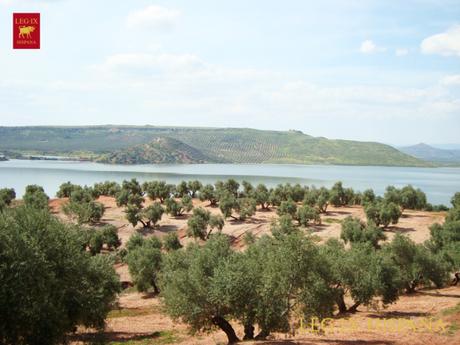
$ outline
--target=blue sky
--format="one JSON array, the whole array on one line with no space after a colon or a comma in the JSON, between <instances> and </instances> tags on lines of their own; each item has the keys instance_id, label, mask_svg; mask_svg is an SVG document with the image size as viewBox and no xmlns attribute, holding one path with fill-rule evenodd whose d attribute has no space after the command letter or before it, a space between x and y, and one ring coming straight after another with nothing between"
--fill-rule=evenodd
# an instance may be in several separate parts
<instances>
[{"instance_id":1,"label":"blue sky","mask_svg":"<svg viewBox=\"0 0 460 345\"><path fill-rule=\"evenodd\" d=\"M459 143L460 123L460 2L451 0L360 1L354 0L293 1L245 0L219 1L203 0L173 1L0 0L0 125L73 125L116 124L239 127L286 130L297 129L315 136L385 142L400 145L422 142L435 143ZM42 50L12 50L12 12L41 12Z\"/></svg>"}]
</instances>

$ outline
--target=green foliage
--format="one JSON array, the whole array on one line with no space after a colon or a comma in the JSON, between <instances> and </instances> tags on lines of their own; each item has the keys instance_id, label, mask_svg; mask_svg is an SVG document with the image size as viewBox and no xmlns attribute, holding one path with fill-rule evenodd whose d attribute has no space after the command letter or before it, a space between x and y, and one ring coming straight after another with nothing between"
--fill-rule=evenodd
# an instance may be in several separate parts
<instances>
[{"instance_id":1,"label":"green foliage","mask_svg":"<svg viewBox=\"0 0 460 345\"><path fill-rule=\"evenodd\" d=\"M384 252L388 255L394 264L400 271L403 285L407 292L414 292L417 286L422 283L427 284L431 282L440 287L445 283L448 277L448 267L441 257L432 254L424 245L416 244L409 238L398 233L390 244L386 244L383 248Z\"/></svg>"},{"instance_id":2,"label":"green foliage","mask_svg":"<svg viewBox=\"0 0 460 345\"><path fill-rule=\"evenodd\" d=\"M69 198L74 190L77 188L81 187L73 184L69 181L60 185L58 192L56 194L57 197L60 198Z\"/></svg>"},{"instance_id":3,"label":"green foliage","mask_svg":"<svg viewBox=\"0 0 460 345\"><path fill-rule=\"evenodd\" d=\"M134 246L132 249L128 250L128 253L125 258L125 261L128 265L129 271L133 279L133 281L138 291L145 292L152 288L156 294L159 290L157 283L157 277L161 267L162 255L161 250L154 245L155 242L151 242L148 240L144 240L141 245Z\"/></svg>"},{"instance_id":4,"label":"green foliage","mask_svg":"<svg viewBox=\"0 0 460 345\"><path fill-rule=\"evenodd\" d=\"M452 204L454 208L460 208L460 192L456 192L458 193L455 193L453 197L451 199L451 204Z\"/></svg>"},{"instance_id":5,"label":"green foliage","mask_svg":"<svg viewBox=\"0 0 460 345\"><path fill-rule=\"evenodd\" d=\"M256 203L262 207L262 209L268 209L269 205L269 195L270 197L269 191L265 185L263 184L258 184L254 192L253 191L253 195L256 201Z\"/></svg>"},{"instance_id":6,"label":"green foliage","mask_svg":"<svg viewBox=\"0 0 460 345\"><path fill-rule=\"evenodd\" d=\"M313 221L316 224L321 224L321 218L318 210L308 205L303 205L297 209L295 216L295 219L298 221L299 225L304 226L304 227L308 226L309 222Z\"/></svg>"},{"instance_id":7,"label":"green foliage","mask_svg":"<svg viewBox=\"0 0 460 345\"><path fill-rule=\"evenodd\" d=\"M180 201L176 201L174 198L170 198L166 199L165 203L166 207L166 213L172 215L170 216L176 217L180 216L184 214L184 212L190 212L193 208L192 198L187 193Z\"/></svg>"},{"instance_id":8,"label":"green foliage","mask_svg":"<svg viewBox=\"0 0 460 345\"><path fill-rule=\"evenodd\" d=\"M400 206L403 209L423 210L427 205L426 194L419 189L414 189L411 185L407 185L401 189L398 189L393 186L388 186L384 195L384 200L388 203L393 203Z\"/></svg>"},{"instance_id":9,"label":"green foliage","mask_svg":"<svg viewBox=\"0 0 460 345\"><path fill-rule=\"evenodd\" d=\"M381 225L385 228L392 224L397 224L401 215L401 211L399 207L394 202L388 201L381 202L368 203L365 207L365 211L368 222L371 222L378 226Z\"/></svg>"},{"instance_id":10,"label":"green foliage","mask_svg":"<svg viewBox=\"0 0 460 345\"><path fill-rule=\"evenodd\" d=\"M155 200L159 199L160 203L163 203L165 199L170 198L173 193L174 193L175 187L174 185L168 184L164 181L152 181L150 182L145 182L142 186L143 190L151 200Z\"/></svg>"},{"instance_id":11,"label":"green foliage","mask_svg":"<svg viewBox=\"0 0 460 345\"><path fill-rule=\"evenodd\" d=\"M277 210L277 214L280 216L285 215L290 215L291 217L295 217L297 211L297 207L296 203L292 200L288 200L286 201L282 201L280 205Z\"/></svg>"},{"instance_id":12,"label":"green foliage","mask_svg":"<svg viewBox=\"0 0 460 345\"><path fill-rule=\"evenodd\" d=\"M360 243L367 243L371 244L375 248L379 248L379 242L387 239L384 233L381 228L379 228L373 224L366 225L357 218L353 218L349 215L342 223L341 238L346 243L350 242L353 246Z\"/></svg>"},{"instance_id":13,"label":"green foliage","mask_svg":"<svg viewBox=\"0 0 460 345\"><path fill-rule=\"evenodd\" d=\"M219 265L233 254L227 237L222 235L215 235L204 246L192 245L188 246L185 250L174 251L165 257L161 279L161 288L167 313L176 319L180 319L191 326L192 331L206 331L211 329L214 325L217 317L225 318L229 313L224 308L219 308L223 304L210 294L214 273L216 269ZM195 208L194 213L199 210Z\"/></svg>"},{"instance_id":14,"label":"green foliage","mask_svg":"<svg viewBox=\"0 0 460 345\"><path fill-rule=\"evenodd\" d=\"M318 196L316 200L316 206L317 206L320 213L325 213L327 212L327 208L329 204L330 194L327 188L323 187L321 187L319 191Z\"/></svg>"},{"instance_id":15,"label":"green foliage","mask_svg":"<svg viewBox=\"0 0 460 345\"><path fill-rule=\"evenodd\" d=\"M294 233L298 231L298 229L294 226L292 217L288 214L281 215L278 219L273 221L271 225L271 232L274 237L277 238L281 237L285 235L289 235Z\"/></svg>"},{"instance_id":16,"label":"green foliage","mask_svg":"<svg viewBox=\"0 0 460 345\"><path fill-rule=\"evenodd\" d=\"M135 227L136 227L138 223L142 224L144 228L154 228L161 219L163 214L165 210L161 204L155 201L153 204L145 208L134 205L128 205L125 211L127 220Z\"/></svg>"},{"instance_id":17,"label":"green foliage","mask_svg":"<svg viewBox=\"0 0 460 345\"><path fill-rule=\"evenodd\" d=\"M75 218L79 224L92 223L96 223L100 221L105 211L105 206L101 203L92 201L86 202L87 201L78 202L71 199L68 203L63 206L63 212L70 217Z\"/></svg>"},{"instance_id":18,"label":"green foliage","mask_svg":"<svg viewBox=\"0 0 460 345\"><path fill-rule=\"evenodd\" d=\"M350 250L346 250L338 240L334 239L329 239L321 249L324 264L330 275L331 283L334 285L335 295L334 299L339 309L339 312L354 312L359 305L370 305L374 303L376 298L380 297L384 305L394 302L398 297L398 293L401 283L399 276L398 271L390 260L372 247L369 243L356 243ZM344 296L347 291L355 303L350 307L347 307L344 300Z\"/></svg>"},{"instance_id":19,"label":"green foliage","mask_svg":"<svg viewBox=\"0 0 460 345\"><path fill-rule=\"evenodd\" d=\"M218 198L217 193L213 185L209 184L208 184L201 188L201 189L199 193L199 198L202 202L203 201L209 200L210 204L210 205L215 206L218 202Z\"/></svg>"},{"instance_id":20,"label":"green foliage","mask_svg":"<svg viewBox=\"0 0 460 345\"><path fill-rule=\"evenodd\" d=\"M401 202L400 206L404 209L423 210L426 206L427 202L425 193L419 189L415 189L410 185L409 185L402 188L400 192L401 196Z\"/></svg>"},{"instance_id":21,"label":"green foliage","mask_svg":"<svg viewBox=\"0 0 460 345\"><path fill-rule=\"evenodd\" d=\"M231 193L227 191L223 191L220 193L219 200L219 207L224 217L224 218L228 218L232 216L233 209L237 207L237 200L235 196Z\"/></svg>"},{"instance_id":22,"label":"green foliage","mask_svg":"<svg viewBox=\"0 0 460 345\"><path fill-rule=\"evenodd\" d=\"M190 325L193 331L207 331L218 325L225 333L231 343L238 340L232 326L228 323L228 319L239 321L244 327L246 340L254 338L254 326L258 325L261 331L258 337L263 339L273 331L288 331L289 321L295 310L299 310L306 316L316 316L323 317L332 315L333 307L333 292L324 273L317 248L307 239L301 235L293 234L277 239L265 237L253 244L244 253L236 253L231 250L228 240L225 236L215 236L202 247L191 245L184 251L178 251L166 257L162 277L162 289L167 311L172 317L180 319Z\"/></svg>"},{"instance_id":23,"label":"green foliage","mask_svg":"<svg viewBox=\"0 0 460 345\"><path fill-rule=\"evenodd\" d=\"M140 208L144 202L143 191L141 186L137 180L133 178L129 181L125 180L122 183L121 189L119 193L118 193L116 197L116 201L118 206L127 206L132 205Z\"/></svg>"},{"instance_id":24,"label":"green foliage","mask_svg":"<svg viewBox=\"0 0 460 345\"><path fill-rule=\"evenodd\" d=\"M166 235L163 241L163 245L164 247L167 251L173 251L182 248L182 246L179 240L177 233L173 232L171 232Z\"/></svg>"},{"instance_id":25,"label":"green foliage","mask_svg":"<svg viewBox=\"0 0 460 345\"><path fill-rule=\"evenodd\" d=\"M6 188L2 188L4 189L0 189L0 211L1 211L8 206L10 206L12 202L16 197L16 194L14 189Z\"/></svg>"},{"instance_id":26,"label":"green foliage","mask_svg":"<svg viewBox=\"0 0 460 345\"><path fill-rule=\"evenodd\" d=\"M255 190L253 185L249 182L244 180L243 182L242 180L243 192L240 193L240 197L249 197L247 198L253 197Z\"/></svg>"},{"instance_id":27,"label":"green foliage","mask_svg":"<svg viewBox=\"0 0 460 345\"><path fill-rule=\"evenodd\" d=\"M190 193L188 185L186 181L181 181L180 183L175 186L175 197L179 197L179 198L189 194Z\"/></svg>"},{"instance_id":28,"label":"green foliage","mask_svg":"<svg viewBox=\"0 0 460 345\"><path fill-rule=\"evenodd\" d=\"M252 198L244 197L246 198L239 198L235 204L234 207L235 212L239 214L239 220L243 221L252 216L256 213L256 200Z\"/></svg>"},{"instance_id":29,"label":"green foliage","mask_svg":"<svg viewBox=\"0 0 460 345\"><path fill-rule=\"evenodd\" d=\"M188 189L189 189L190 195L193 198L195 198L198 191L199 192L202 188L203 186L201 182L197 180L192 180L194 181L189 181L187 185Z\"/></svg>"},{"instance_id":30,"label":"green foliage","mask_svg":"<svg viewBox=\"0 0 460 345\"><path fill-rule=\"evenodd\" d=\"M24 205L31 208L38 209L48 209L48 205L49 197L45 193L43 187L36 185L28 185L24 194L23 199Z\"/></svg>"},{"instance_id":31,"label":"green foliage","mask_svg":"<svg viewBox=\"0 0 460 345\"><path fill-rule=\"evenodd\" d=\"M8 209L0 215L0 275L2 282L0 286L0 339L2 343L23 345L36 344L61 344L64 340L65 334L72 331L76 325L100 328L104 327L104 320L120 290L119 279L108 258L99 255L92 257L82 249L80 236L82 229L64 225L46 211L27 207L19 207L14 209Z\"/></svg>"},{"instance_id":32,"label":"green foliage","mask_svg":"<svg viewBox=\"0 0 460 345\"><path fill-rule=\"evenodd\" d=\"M366 205L374 203L376 201L376 197L374 191L371 189L366 189L362 194L361 205L366 206Z\"/></svg>"},{"instance_id":33,"label":"green foliage","mask_svg":"<svg viewBox=\"0 0 460 345\"><path fill-rule=\"evenodd\" d=\"M143 236L142 235L138 233L134 233L129 239L126 245L126 250L127 248L128 252L134 250L135 248L143 245L145 240Z\"/></svg>"},{"instance_id":34,"label":"green foliage","mask_svg":"<svg viewBox=\"0 0 460 345\"><path fill-rule=\"evenodd\" d=\"M121 190L121 186L117 183L113 181L107 181L99 183L95 183L93 188L98 195L102 196L106 196L115 197L119 194Z\"/></svg>"},{"instance_id":35,"label":"green foliage","mask_svg":"<svg viewBox=\"0 0 460 345\"><path fill-rule=\"evenodd\" d=\"M103 240L109 250L115 249L119 247L121 245L121 241L118 235L118 230L115 226L111 225L104 225L100 231L101 231L103 236Z\"/></svg>"},{"instance_id":36,"label":"green foliage","mask_svg":"<svg viewBox=\"0 0 460 345\"><path fill-rule=\"evenodd\" d=\"M255 235L254 235L252 231L246 231L243 237L243 241L246 246L247 246L251 245L255 243L257 239Z\"/></svg>"},{"instance_id":37,"label":"green foliage","mask_svg":"<svg viewBox=\"0 0 460 345\"><path fill-rule=\"evenodd\" d=\"M213 215L208 211L203 208L199 207L194 209L192 215L189 219L187 223L188 226L187 231L187 235L191 237L198 238L202 240L207 240L210 236L214 228L221 231L224 225L224 220L222 216L218 215Z\"/></svg>"}]
</instances>

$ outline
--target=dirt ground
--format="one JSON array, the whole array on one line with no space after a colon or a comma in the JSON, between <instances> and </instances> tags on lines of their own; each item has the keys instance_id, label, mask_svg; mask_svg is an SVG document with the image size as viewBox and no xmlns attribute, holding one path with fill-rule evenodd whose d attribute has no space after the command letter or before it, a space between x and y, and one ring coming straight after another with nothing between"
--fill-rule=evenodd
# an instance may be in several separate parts
<instances>
[{"instance_id":1,"label":"dirt ground","mask_svg":"<svg viewBox=\"0 0 460 345\"><path fill-rule=\"evenodd\" d=\"M311 319L296 325L297 332L289 335L273 334L272 339L262 342L245 342L249 344L287 344L311 345L316 344L343 345L460 344L458 328L460 324L460 287L449 287L438 290L422 290L410 296L403 296L394 304L383 310L368 310L364 307L359 308L359 312L345 318L332 320L320 334L311 330ZM115 344L149 345L154 344L226 344L226 338L223 332L218 331L208 334L189 335L187 326L172 320L163 312L159 298L136 292L132 289L128 289L120 295L117 309L110 313L107 322L107 329L104 336ZM183 245L193 240L186 237L186 226L189 215L175 218L165 214L155 230L134 229L124 218L123 208L117 207L114 198L102 197L98 200L107 207L101 223L115 225L119 230L119 234L123 247L131 235L137 231L147 236L157 236L161 238L170 232L177 232ZM405 233L416 242L421 243L429 238L429 226L437 222L442 223L446 214L442 212L406 211L397 225L389 227L385 232L389 240L397 233ZM248 231L257 236L270 233L270 223L277 217L275 209L265 210L258 209L256 214L245 222L227 220L222 232L231 235L235 249L244 249L243 235ZM340 236L340 221L349 215L366 220L361 206L336 208L329 206L327 214L322 215L322 224L309 227L305 230L318 236L323 240ZM62 219L68 219L60 210L66 199L54 199L49 202L53 212ZM73 344L79 344L94 337L93 331L81 330L73 340ZM131 281L126 265L120 264L115 267L122 281ZM218 208L209 207L207 202L194 201L195 207L202 206L214 213L220 213ZM238 335L242 337L242 329L235 325Z\"/></svg>"}]
</instances>

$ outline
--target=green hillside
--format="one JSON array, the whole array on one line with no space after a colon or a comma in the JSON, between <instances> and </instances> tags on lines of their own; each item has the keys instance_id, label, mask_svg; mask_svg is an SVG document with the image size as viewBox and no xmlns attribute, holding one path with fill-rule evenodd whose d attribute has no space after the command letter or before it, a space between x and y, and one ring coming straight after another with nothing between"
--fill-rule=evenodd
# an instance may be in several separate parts
<instances>
[{"instance_id":1,"label":"green hillside","mask_svg":"<svg viewBox=\"0 0 460 345\"><path fill-rule=\"evenodd\" d=\"M211 161L211 159L198 150L175 139L169 138L158 138L149 143L136 145L128 148L101 155L95 160L102 163L133 164L164 163L205 163Z\"/></svg>"},{"instance_id":2,"label":"green hillside","mask_svg":"<svg viewBox=\"0 0 460 345\"><path fill-rule=\"evenodd\" d=\"M0 127L0 151L39 152L43 154L74 154L78 152L85 152L101 161L124 164L182 162L273 163L325 164L410 166L427 166L427 163L403 153L387 145L378 143L316 138L297 131L265 131L252 129L230 128L202 128L135 126L96 126L92 127ZM164 141L155 141L162 137Z\"/></svg>"}]
</instances>

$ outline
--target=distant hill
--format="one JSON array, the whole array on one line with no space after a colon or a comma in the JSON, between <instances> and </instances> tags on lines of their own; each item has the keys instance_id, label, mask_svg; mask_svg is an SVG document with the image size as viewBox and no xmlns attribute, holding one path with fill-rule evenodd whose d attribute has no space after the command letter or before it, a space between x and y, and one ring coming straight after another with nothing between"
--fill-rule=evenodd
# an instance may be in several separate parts
<instances>
[{"instance_id":1,"label":"distant hill","mask_svg":"<svg viewBox=\"0 0 460 345\"><path fill-rule=\"evenodd\" d=\"M151 142L146 144L140 144L110 153L102 155L95 160L104 163L131 164L166 163L205 163L213 160L200 151L175 139L169 138L158 138Z\"/></svg>"},{"instance_id":2,"label":"distant hill","mask_svg":"<svg viewBox=\"0 0 460 345\"><path fill-rule=\"evenodd\" d=\"M363 142L344 140L334 140L306 135L299 131L268 131L239 128L203 128L136 126L108 126L68 127L0 127L0 151L38 152L49 155L70 155L81 154L96 160L122 164L175 162L179 163L204 162L229 163L283 163L308 164L378 165L399 166L425 166L429 164L399 151L391 146L373 142Z\"/></svg>"},{"instance_id":3,"label":"distant hill","mask_svg":"<svg viewBox=\"0 0 460 345\"><path fill-rule=\"evenodd\" d=\"M426 144L421 143L419 144L400 148L401 151L407 154L425 161L448 164L460 164L460 150L452 150L436 148Z\"/></svg>"}]
</instances>

